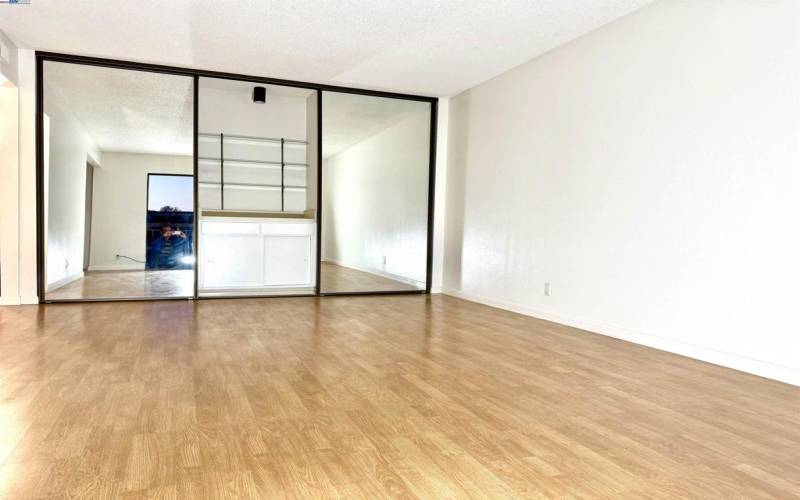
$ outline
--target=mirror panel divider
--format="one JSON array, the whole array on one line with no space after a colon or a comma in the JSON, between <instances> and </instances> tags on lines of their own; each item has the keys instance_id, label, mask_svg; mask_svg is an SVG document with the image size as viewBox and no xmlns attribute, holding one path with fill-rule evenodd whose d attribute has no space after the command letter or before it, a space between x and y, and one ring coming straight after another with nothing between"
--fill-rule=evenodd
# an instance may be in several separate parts
<instances>
[{"instance_id":1,"label":"mirror panel divider","mask_svg":"<svg viewBox=\"0 0 800 500\"><path fill-rule=\"evenodd\" d=\"M198 271L200 250L199 247L199 231L200 219L199 182L199 166L198 162L199 152L198 148L199 134L199 76L194 74L193 79L193 182L193 198L195 219L195 227L193 233L193 240L195 260L193 280L193 298L198 298Z\"/></svg>"},{"instance_id":2,"label":"mirror panel divider","mask_svg":"<svg viewBox=\"0 0 800 500\"><path fill-rule=\"evenodd\" d=\"M429 171L429 175L428 186L429 190L428 197L428 216L427 253L426 282L425 293L431 293L433 264L434 240L434 230L433 232L434 220L435 184L435 166L437 151L437 139L436 135L438 115L438 101L432 101L430 104L431 108L430 121Z\"/></svg>"},{"instance_id":3,"label":"mirror panel divider","mask_svg":"<svg viewBox=\"0 0 800 500\"><path fill-rule=\"evenodd\" d=\"M323 132L322 119L322 89L316 89L316 125L317 141L316 148L317 178L316 182L317 186L316 197L316 217L317 221L316 230L316 254L317 260L315 272L315 295L319 296L321 288L320 284L321 278L322 246L322 229L323 211L321 210L322 204L322 136Z\"/></svg>"}]
</instances>

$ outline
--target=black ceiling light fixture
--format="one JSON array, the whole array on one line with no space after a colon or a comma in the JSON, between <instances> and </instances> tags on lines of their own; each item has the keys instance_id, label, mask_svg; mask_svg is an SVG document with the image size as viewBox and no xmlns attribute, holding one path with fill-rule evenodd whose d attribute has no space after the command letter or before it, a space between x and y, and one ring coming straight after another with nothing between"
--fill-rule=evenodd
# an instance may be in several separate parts
<instances>
[{"instance_id":1,"label":"black ceiling light fixture","mask_svg":"<svg viewBox=\"0 0 800 500\"><path fill-rule=\"evenodd\" d=\"M255 86L253 89L253 102L259 104L264 104L266 100L266 88L261 86Z\"/></svg>"}]
</instances>

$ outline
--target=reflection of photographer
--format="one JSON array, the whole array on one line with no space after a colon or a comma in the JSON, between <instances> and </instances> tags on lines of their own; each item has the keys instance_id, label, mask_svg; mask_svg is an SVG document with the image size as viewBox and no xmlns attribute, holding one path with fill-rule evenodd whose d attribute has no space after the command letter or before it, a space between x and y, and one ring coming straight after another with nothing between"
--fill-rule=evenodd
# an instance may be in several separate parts
<instances>
[{"instance_id":1,"label":"reflection of photographer","mask_svg":"<svg viewBox=\"0 0 800 500\"><path fill-rule=\"evenodd\" d=\"M169 226L165 226L162 230L162 238L166 239L174 236L178 236L184 239L186 238L186 234L180 230L174 230Z\"/></svg>"},{"instance_id":2,"label":"reflection of photographer","mask_svg":"<svg viewBox=\"0 0 800 500\"><path fill-rule=\"evenodd\" d=\"M161 235L153 241L147 256L147 269L172 269L191 268L191 260L192 253L190 241L185 233L179 229L173 230L172 226L162 226Z\"/></svg>"}]
</instances>

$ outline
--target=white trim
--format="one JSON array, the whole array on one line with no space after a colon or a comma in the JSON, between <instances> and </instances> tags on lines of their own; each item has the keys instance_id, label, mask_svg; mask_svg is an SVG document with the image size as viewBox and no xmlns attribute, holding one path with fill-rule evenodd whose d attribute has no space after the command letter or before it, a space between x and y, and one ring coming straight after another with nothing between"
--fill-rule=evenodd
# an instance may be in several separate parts
<instances>
[{"instance_id":1,"label":"white trim","mask_svg":"<svg viewBox=\"0 0 800 500\"><path fill-rule=\"evenodd\" d=\"M398 281L424 289L425 287L425 282L423 282L386 272L371 268L352 265L344 263L341 261L334 259L327 258L322 261L334 264L343 267L345 267L364 272L377 275L391 280Z\"/></svg>"},{"instance_id":2,"label":"white trim","mask_svg":"<svg viewBox=\"0 0 800 500\"><path fill-rule=\"evenodd\" d=\"M569 326L676 354L721 366L798 386L800 386L800 369L776 364L714 349L708 347L690 344L658 336L621 327L596 323L582 318L570 317L530 308L518 304L465 293L458 290L445 287L442 293L459 298Z\"/></svg>"},{"instance_id":3,"label":"white trim","mask_svg":"<svg viewBox=\"0 0 800 500\"><path fill-rule=\"evenodd\" d=\"M81 270L81 272L71 275L65 277L54 282L47 284L45 292L51 292L60 288L68 284L84 277L84 274Z\"/></svg>"},{"instance_id":4,"label":"white trim","mask_svg":"<svg viewBox=\"0 0 800 500\"><path fill-rule=\"evenodd\" d=\"M37 295L24 295L20 296L20 301L22 305L34 305L39 304L39 300Z\"/></svg>"},{"instance_id":5,"label":"white trim","mask_svg":"<svg viewBox=\"0 0 800 500\"><path fill-rule=\"evenodd\" d=\"M38 296L34 295L26 296L15 295L15 296L4 297L0 298L0 306L7 306L30 305L35 305L39 304Z\"/></svg>"},{"instance_id":6,"label":"white trim","mask_svg":"<svg viewBox=\"0 0 800 500\"><path fill-rule=\"evenodd\" d=\"M87 271L121 271L142 270L146 269L144 264L137 264L135 263L133 264L104 265L98 266L93 266L91 264Z\"/></svg>"}]
</instances>

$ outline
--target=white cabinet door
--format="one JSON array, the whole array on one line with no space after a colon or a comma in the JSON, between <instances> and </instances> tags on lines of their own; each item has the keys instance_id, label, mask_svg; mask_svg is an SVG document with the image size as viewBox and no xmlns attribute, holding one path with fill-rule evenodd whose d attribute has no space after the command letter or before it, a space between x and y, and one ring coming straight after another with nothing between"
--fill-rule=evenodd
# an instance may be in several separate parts
<instances>
[{"instance_id":1,"label":"white cabinet door","mask_svg":"<svg viewBox=\"0 0 800 500\"><path fill-rule=\"evenodd\" d=\"M206 288L239 287L257 287L262 285L263 267L263 256L262 237L257 234L207 234L203 236L202 248L203 279L202 286Z\"/></svg>"},{"instance_id":2,"label":"white cabinet door","mask_svg":"<svg viewBox=\"0 0 800 500\"><path fill-rule=\"evenodd\" d=\"M311 244L312 240L309 235L288 236L284 235L269 235L264 237L265 251L265 285L270 286L311 286Z\"/></svg>"}]
</instances>

